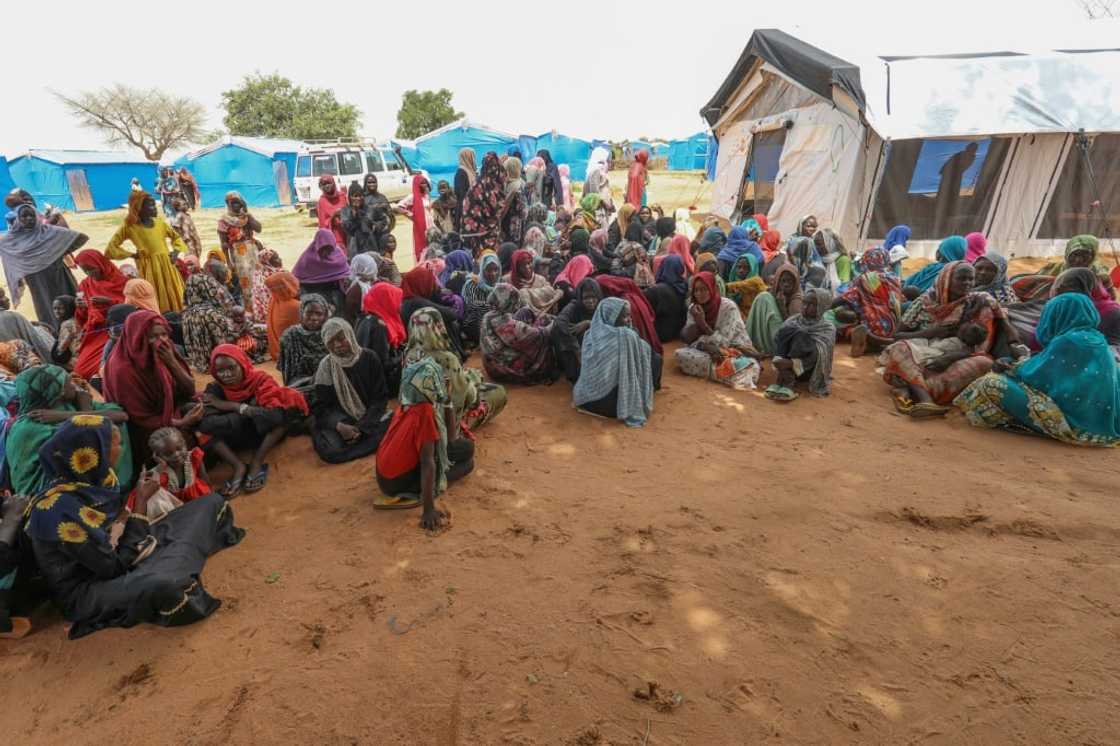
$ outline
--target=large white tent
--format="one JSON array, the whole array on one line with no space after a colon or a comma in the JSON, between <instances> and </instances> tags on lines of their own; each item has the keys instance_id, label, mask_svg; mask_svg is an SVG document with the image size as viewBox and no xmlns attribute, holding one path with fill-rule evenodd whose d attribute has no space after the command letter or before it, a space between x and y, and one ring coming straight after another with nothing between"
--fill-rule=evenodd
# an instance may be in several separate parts
<instances>
[{"instance_id":1,"label":"large white tent","mask_svg":"<svg viewBox=\"0 0 1120 746\"><path fill-rule=\"evenodd\" d=\"M1058 255L1069 236L1085 232L1111 237L1120 227L1120 164L1120 50L1074 48L916 56L839 57L779 30L756 30L727 79L701 112L720 141L712 210L731 219L746 212L767 211L771 224L788 236L802 216L811 212L838 232L849 246L862 248L881 240L890 226L904 222L913 228L912 254L931 257L940 237L979 230L1006 256Z\"/></svg>"}]
</instances>

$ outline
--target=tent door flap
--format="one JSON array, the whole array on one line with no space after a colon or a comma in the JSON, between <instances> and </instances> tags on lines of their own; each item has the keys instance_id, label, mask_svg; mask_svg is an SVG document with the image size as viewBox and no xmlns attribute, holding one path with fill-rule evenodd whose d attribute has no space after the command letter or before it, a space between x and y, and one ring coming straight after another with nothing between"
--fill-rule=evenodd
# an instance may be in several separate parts
<instances>
[{"instance_id":1,"label":"tent door flap","mask_svg":"<svg viewBox=\"0 0 1120 746\"><path fill-rule=\"evenodd\" d=\"M65 172L69 188L75 207L76 211L86 211L95 209L85 170L83 169L72 169Z\"/></svg>"},{"instance_id":2,"label":"tent door flap","mask_svg":"<svg viewBox=\"0 0 1120 746\"><path fill-rule=\"evenodd\" d=\"M274 178L278 200L281 205L288 205L292 204L292 197L287 165L284 161L273 161Z\"/></svg>"}]
</instances>

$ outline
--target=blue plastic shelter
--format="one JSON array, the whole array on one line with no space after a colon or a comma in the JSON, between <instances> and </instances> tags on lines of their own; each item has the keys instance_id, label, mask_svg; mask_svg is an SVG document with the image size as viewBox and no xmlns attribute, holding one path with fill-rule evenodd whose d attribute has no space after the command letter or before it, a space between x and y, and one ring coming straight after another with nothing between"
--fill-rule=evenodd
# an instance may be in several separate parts
<instances>
[{"instance_id":1,"label":"blue plastic shelter","mask_svg":"<svg viewBox=\"0 0 1120 746\"><path fill-rule=\"evenodd\" d=\"M34 149L8 162L10 174L16 184L32 194L41 208L46 204L68 211L83 211L116 209L127 203L132 179L137 177L145 188L151 188L157 177L157 164L134 154L107 151Z\"/></svg>"},{"instance_id":2,"label":"blue plastic shelter","mask_svg":"<svg viewBox=\"0 0 1120 746\"><path fill-rule=\"evenodd\" d=\"M201 207L208 208L223 207L226 192L238 191L250 207L277 207L293 204L296 155L302 143L294 140L225 136L221 140L182 156L172 164L177 169L184 167L194 176L201 193Z\"/></svg>"},{"instance_id":3,"label":"blue plastic shelter","mask_svg":"<svg viewBox=\"0 0 1120 746\"><path fill-rule=\"evenodd\" d=\"M561 134L554 131L537 136L534 154L543 148L548 150L554 162L558 164L567 164L570 168L570 178L573 182L582 181L586 178L587 164L593 147L591 142Z\"/></svg>"},{"instance_id":4,"label":"blue plastic shelter","mask_svg":"<svg viewBox=\"0 0 1120 746\"><path fill-rule=\"evenodd\" d=\"M0 155L0 195L6 195L16 186L11 176L7 160L4 156ZM0 221L0 232L6 231L6 221Z\"/></svg>"},{"instance_id":5,"label":"blue plastic shelter","mask_svg":"<svg viewBox=\"0 0 1120 746\"><path fill-rule=\"evenodd\" d=\"M410 160L410 165L427 171L432 181L433 193L441 179L453 184L454 175L458 167L458 153L463 148L471 148L475 153L477 165L480 169L485 154L492 150L503 156L510 147L520 145L518 136L497 130L463 119L435 130L416 139L415 144L419 161L414 163Z\"/></svg>"},{"instance_id":6,"label":"blue plastic shelter","mask_svg":"<svg viewBox=\"0 0 1120 746\"><path fill-rule=\"evenodd\" d=\"M701 170L707 168L709 147L709 135L705 132L699 132L688 138L675 140L670 143L670 149L668 161L668 170Z\"/></svg>"}]
</instances>

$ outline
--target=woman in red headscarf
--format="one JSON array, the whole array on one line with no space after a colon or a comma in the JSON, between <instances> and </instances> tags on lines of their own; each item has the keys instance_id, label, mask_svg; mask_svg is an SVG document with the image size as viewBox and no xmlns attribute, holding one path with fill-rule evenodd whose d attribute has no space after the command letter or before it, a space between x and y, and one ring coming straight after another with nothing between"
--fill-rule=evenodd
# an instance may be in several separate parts
<instances>
[{"instance_id":1,"label":"woman in red headscarf","mask_svg":"<svg viewBox=\"0 0 1120 746\"><path fill-rule=\"evenodd\" d=\"M291 427L309 415L309 406L303 395L294 389L283 386L265 372L256 370L247 355L237 345L224 344L216 346L210 355L210 374L216 379L206 387L202 396L206 411L197 426L198 431L211 437L208 446L226 460L228 454L240 450L254 450L246 475L235 472L234 477L223 491L228 494L243 489L246 493L260 490L266 482L270 467L263 462L269 451L283 440Z\"/></svg>"},{"instance_id":2,"label":"woman in red headscarf","mask_svg":"<svg viewBox=\"0 0 1120 746\"><path fill-rule=\"evenodd\" d=\"M75 317L83 331L74 370L81 377L89 380L98 373L103 349L109 337L106 316L110 307L124 302L124 286L128 279L117 267L100 252L92 249L85 249L78 254L74 260L87 276L80 283Z\"/></svg>"},{"instance_id":3,"label":"woman in red headscarf","mask_svg":"<svg viewBox=\"0 0 1120 746\"><path fill-rule=\"evenodd\" d=\"M427 230L430 225L436 225L432 216L429 195L431 187L427 179L420 174L414 174L412 182L412 194L397 203L396 208L400 213L411 216L412 221L413 243L415 261L419 262L420 258L427 246Z\"/></svg>"},{"instance_id":4,"label":"woman in red headscarf","mask_svg":"<svg viewBox=\"0 0 1120 746\"><path fill-rule=\"evenodd\" d=\"M655 257L653 264L653 270L656 275L660 267L662 260L667 256L674 254L680 257L685 267L686 276L691 277L695 272L695 262L691 252L691 242L688 237L682 234L675 234L668 243L667 248L665 253Z\"/></svg>"},{"instance_id":5,"label":"woman in red headscarf","mask_svg":"<svg viewBox=\"0 0 1120 746\"><path fill-rule=\"evenodd\" d=\"M195 409L182 420L177 419L178 408L192 398L195 392L195 385L186 361L176 350L171 340L169 323L160 315L148 310L137 310L130 314L105 366L103 392L107 401L118 403L129 416L129 431L134 462L140 464L146 461L150 452L148 438L155 429L167 426L193 426L201 418L202 408Z\"/></svg>"},{"instance_id":6,"label":"woman in red headscarf","mask_svg":"<svg viewBox=\"0 0 1120 746\"><path fill-rule=\"evenodd\" d=\"M510 272L501 281L510 284L518 290L522 303L530 308L537 317L557 312L557 307L564 297L564 292L552 286L546 277L535 272L534 267L534 255L530 250L520 249L513 252Z\"/></svg>"},{"instance_id":7,"label":"woman in red headscarf","mask_svg":"<svg viewBox=\"0 0 1120 746\"><path fill-rule=\"evenodd\" d=\"M460 319L461 315L458 309L447 301L453 296L443 296L437 278L430 268L422 264L414 268L402 276L402 301L400 307L400 317L406 328L413 313L420 308L432 307L439 311L452 342L452 346L461 359L465 358L463 347Z\"/></svg>"},{"instance_id":8,"label":"woman in red headscarf","mask_svg":"<svg viewBox=\"0 0 1120 746\"><path fill-rule=\"evenodd\" d=\"M632 325L642 339L649 343L653 351L659 355L663 352L662 344L657 334L654 322L655 315L652 308L646 299L640 287L632 280L628 278L604 275L599 275L595 278L603 292L603 296L621 298L629 302L630 306ZM658 377L654 382L658 388L660 381Z\"/></svg>"},{"instance_id":9,"label":"woman in red headscarf","mask_svg":"<svg viewBox=\"0 0 1120 746\"><path fill-rule=\"evenodd\" d=\"M736 302L728 298L721 299L715 277L711 272L700 272L693 279L690 292L687 322L681 332L681 340L687 344L673 352L676 363L682 373L722 383L738 390L754 389L761 370L752 344Z\"/></svg>"},{"instance_id":10,"label":"woman in red headscarf","mask_svg":"<svg viewBox=\"0 0 1120 746\"><path fill-rule=\"evenodd\" d=\"M629 170L627 183L626 202L636 208L640 208L645 205L645 190L649 180L647 166L649 154L644 150L640 150L634 155L634 160Z\"/></svg>"},{"instance_id":11,"label":"woman in red headscarf","mask_svg":"<svg viewBox=\"0 0 1120 746\"><path fill-rule=\"evenodd\" d=\"M319 184L321 193L317 206L317 217L319 228L330 230L334 235L338 246L347 246L347 237L342 227L339 212L349 204L347 194L339 188L333 175L325 174L320 177Z\"/></svg>"},{"instance_id":12,"label":"woman in red headscarf","mask_svg":"<svg viewBox=\"0 0 1120 746\"><path fill-rule=\"evenodd\" d=\"M380 358L388 387L392 393L399 389L403 348L408 336L405 325L401 318L403 290L387 282L377 282L367 291L362 302L363 315L354 332L360 346L375 352Z\"/></svg>"}]
</instances>

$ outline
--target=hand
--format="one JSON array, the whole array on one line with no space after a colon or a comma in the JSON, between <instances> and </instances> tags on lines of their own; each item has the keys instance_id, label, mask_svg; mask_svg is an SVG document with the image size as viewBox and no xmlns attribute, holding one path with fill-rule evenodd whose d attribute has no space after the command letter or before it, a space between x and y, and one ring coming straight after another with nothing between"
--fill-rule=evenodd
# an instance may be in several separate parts
<instances>
[{"instance_id":1,"label":"hand","mask_svg":"<svg viewBox=\"0 0 1120 746\"><path fill-rule=\"evenodd\" d=\"M170 341L164 340L156 346L156 354L162 362L170 365L174 360L174 355L172 346Z\"/></svg>"},{"instance_id":2,"label":"hand","mask_svg":"<svg viewBox=\"0 0 1120 746\"><path fill-rule=\"evenodd\" d=\"M943 356L933 360L926 364L926 369L933 372L942 372L946 370L952 362L948 357Z\"/></svg>"},{"instance_id":3,"label":"hand","mask_svg":"<svg viewBox=\"0 0 1120 746\"><path fill-rule=\"evenodd\" d=\"M590 320L585 320L577 324L574 330L576 335L581 335L585 333L589 328L591 323Z\"/></svg>"},{"instance_id":4,"label":"hand","mask_svg":"<svg viewBox=\"0 0 1120 746\"><path fill-rule=\"evenodd\" d=\"M200 399L200 404L207 406L213 406L218 399L212 394L208 392L202 392Z\"/></svg>"},{"instance_id":5,"label":"hand","mask_svg":"<svg viewBox=\"0 0 1120 746\"><path fill-rule=\"evenodd\" d=\"M146 503L155 493L160 487L160 481L154 470L143 470L137 485L137 506L141 500Z\"/></svg>"},{"instance_id":6,"label":"hand","mask_svg":"<svg viewBox=\"0 0 1120 746\"><path fill-rule=\"evenodd\" d=\"M36 409L29 412L27 416L34 422L47 424L61 422L69 417L65 412L57 412L46 409Z\"/></svg>"},{"instance_id":7,"label":"hand","mask_svg":"<svg viewBox=\"0 0 1120 746\"><path fill-rule=\"evenodd\" d=\"M341 437L347 442L351 442L358 439L361 435L361 431L356 427L340 421L336 426L336 430Z\"/></svg>"},{"instance_id":8,"label":"hand","mask_svg":"<svg viewBox=\"0 0 1120 746\"><path fill-rule=\"evenodd\" d=\"M82 377L76 374L71 374L71 381L78 390L90 393L90 384Z\"/></svg>"},{"instance_id":9,"label":"hand","mask_svg":"<svg viewBox=\"0 0 1120 746\"><path fill-rule=\"evenodd\" d=\"M427 531L437 531L443 526L446 520L446 513L433 507L424 511L420 520L420 527Z\"/></svg>"},{"instance_id":10,"label":"hand","mask_svg":"<svg viewBox=\"0 0 1120 746\"><path fill-rule=\"evenodd\" d=\"M689 308L689 314L697 325L702 325L706 326L706 319L703 308L693 303Z\"/></svg>"},{"instance_id":11,"label":"hand","mask_svg":"<svg viewBox=\"0 0 1120 746\"><path fill-rule=\"evenodd\" d=\"M15 495L9 497L5 500L0 518L5 523L12 521L18 521L22 516L25 511L29 501L28 497L20 495Z\"/></svg>"},{"instance_id":12,"label":"hand","mask_svg":"<svg viewBox=\"0 0 1120 746\"><path fill-rule=\"evenodd\" d=\"M200 402L193 406L180 421L182 426L189 427L197 426L201 421L204 415L204 404ZM204 397L209 395L204 393Z\"/></svg>"}]
</instances>

